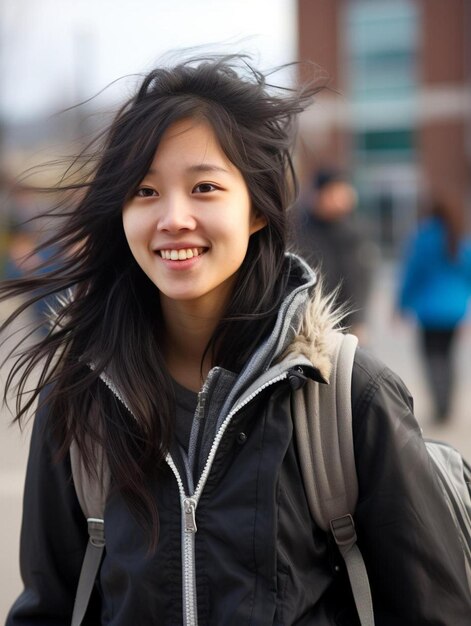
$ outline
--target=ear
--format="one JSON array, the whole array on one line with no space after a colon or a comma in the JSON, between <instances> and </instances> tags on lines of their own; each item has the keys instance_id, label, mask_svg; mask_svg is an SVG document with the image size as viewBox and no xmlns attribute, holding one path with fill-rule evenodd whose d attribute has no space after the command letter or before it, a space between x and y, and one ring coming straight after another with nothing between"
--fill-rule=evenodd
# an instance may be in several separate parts
<instances>
[{"instance_id":1,"label":"ear","mask_svg":"<svg viewBox=\"0 0 471 626\"><path fill-rule=\"evenodd\" d=\"M267 226L267 220L262 214L253 212L251 217L250 226L250 235L254 234L262 229Z\"/></svg>"}]
</instances>

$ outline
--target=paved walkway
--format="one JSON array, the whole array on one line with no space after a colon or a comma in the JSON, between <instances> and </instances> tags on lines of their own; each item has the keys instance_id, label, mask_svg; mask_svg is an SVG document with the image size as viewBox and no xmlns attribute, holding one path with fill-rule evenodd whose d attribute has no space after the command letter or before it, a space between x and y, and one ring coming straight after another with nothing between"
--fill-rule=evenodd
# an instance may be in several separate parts
<instances>
[{"instance_id":1,"label":"paved walkway","mask_svg":"<svg viewBox=\"0 0 471 626\"><path fill-rule=\"evenodd\" d=\"M430 403L416 347L413 328L392 320L392 296L393 274L391 267L384 266L379 269L369 312L370 348L393 369L399 372L415 397L416 413L426 435L453 443L471 460L471 419L469 386L471 381L471 329L462 335L456 356L456 361L459 371L456 392L456 400L450 422L442 427L435 426L430 419ZM3 408L0 412L0 516L1 522L0 545L0 623L2 623L8 609L21 587L18 568L18 541L20 529L21 498L28 447L29 428L21 435L16 428L7 428L8 416ZM4 319L7 311L4 305L0 310L0 319ZM0 370L0 389L2 385L1 378L6 373Z\"/></svg>"}]
</instances>

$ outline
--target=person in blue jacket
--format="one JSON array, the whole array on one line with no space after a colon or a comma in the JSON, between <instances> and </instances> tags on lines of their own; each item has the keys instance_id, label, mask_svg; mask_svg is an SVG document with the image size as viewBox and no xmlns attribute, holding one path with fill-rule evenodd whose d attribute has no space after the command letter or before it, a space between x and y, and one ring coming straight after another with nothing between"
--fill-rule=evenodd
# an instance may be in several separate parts
<instances>
[{"instance_id":1,"label":"person in blue jacket","mask_svg":"<svg viewBox=\"0 0 471 626\"><path fill-rule=\"evenodd\" d=\"M457 330L467 316L471 291L471 240L463 234L462 213L451 203L439 200L430 203L430 208L420 221L418 228L409 242L403 262L399 294L399 309L405 315L410 314L414 316L418 325L427 375L435 404L436 418L441 421L446 420L450 413L454 381L453 370L453 349Z\"/></svg>"}]
</instances>

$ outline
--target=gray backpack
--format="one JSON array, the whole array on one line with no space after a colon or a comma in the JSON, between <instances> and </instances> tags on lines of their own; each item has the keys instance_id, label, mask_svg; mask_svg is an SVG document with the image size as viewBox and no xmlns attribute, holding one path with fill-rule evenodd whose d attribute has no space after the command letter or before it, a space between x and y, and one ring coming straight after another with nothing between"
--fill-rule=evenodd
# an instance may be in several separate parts
<instances>
[{"instance_id":1,"label":"gray backpack","mask_svg":"<svg viewBox=\"0 0 471 626\"><path fill-rule=\"evenodd\" d=\"M374 616L370 587L365 565L356 541L354 515L358 494L358 486L354 455L352 425L351 390L352 371L357 339L352 335L336 333L336 343L332 358L332 370L329 385L320 385L310 380L300 389L295 392L293 398L293 413L303 479L312 516L318 525L327 532L331 533L345 562L361 626L374 626ZM426 446L442 488L443 495L451 513L463 548L468 584L471 591L471 467L454 448L447 444L426 440Z\"/></svg>"},{"instance_id":2,"label":"gray backpack","mask_svg":"<svg viewBox=\"0 0 471 626\"><path fill-rule=\"evenodd\" d=\"M292 395L293 418L304 483L311 513L317 525L332 535L344 559L360 621L362 626L375 626L370 587L365 565L356 541L354 515L358 494L358 486L353 447L351 397L351 378L357 339L352 335L335 333L336 342L332 357L332 368L330 384L319 384L310 380ZM91 480L85 471L77 448L73 445L70 449L73 477L78 498L88 522L89 539L78 584L71 626L80 626L85 615L105 547L104 512L109 483L108 471L103 456L99 460L101 481ZM471 588L471 468L450 445L427 441L426 445L441 483L444 497L454 520L463 547L469 584Z\"/></svg>"}]
</instances>

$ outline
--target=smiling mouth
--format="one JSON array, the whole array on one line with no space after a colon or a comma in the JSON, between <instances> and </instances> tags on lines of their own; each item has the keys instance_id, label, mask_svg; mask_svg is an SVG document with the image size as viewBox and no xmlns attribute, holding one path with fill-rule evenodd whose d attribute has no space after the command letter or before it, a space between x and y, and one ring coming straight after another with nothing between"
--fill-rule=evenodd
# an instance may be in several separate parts
<instances>
[{"instance_id":1,"label":"smiling mouth","mask_svg":"<svg viewBox=\"0 0 471 626\"><path fill-rule=\"evenodd\" d=\"M181 261L193 258L201 255L206 252L207 248L197 247L199 248L175 249L166 249L158 250L158 253L163 259L177 261Z\"/></svg>"}]
</instances>

